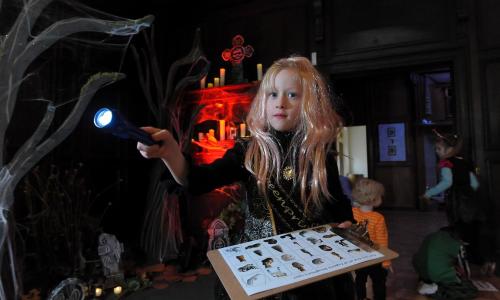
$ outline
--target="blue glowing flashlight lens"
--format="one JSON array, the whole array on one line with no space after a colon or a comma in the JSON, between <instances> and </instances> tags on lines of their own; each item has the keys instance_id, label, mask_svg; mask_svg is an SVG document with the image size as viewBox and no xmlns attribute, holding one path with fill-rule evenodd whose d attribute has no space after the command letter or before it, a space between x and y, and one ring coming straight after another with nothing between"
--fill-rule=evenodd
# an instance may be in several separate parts
<instances>
[{"instance_id":1,"label":"blue glowing flashlight lens","mask_svg":"<svg viewBox=\"0 0 500 300\"><path fill-rule=\"evenodd\" d=\"M94 123L96 127L101 128L102 128L110 124L113 118L113 114L111 110L107 108L101 108L101 109L97 111L94 117Z\"/></svg>"}]
</instances>

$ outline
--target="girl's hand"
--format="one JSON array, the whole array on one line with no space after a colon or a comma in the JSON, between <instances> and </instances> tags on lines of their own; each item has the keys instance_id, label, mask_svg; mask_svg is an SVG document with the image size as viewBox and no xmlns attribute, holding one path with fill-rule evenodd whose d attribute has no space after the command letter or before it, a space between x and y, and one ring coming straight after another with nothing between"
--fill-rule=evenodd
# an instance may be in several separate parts
<instances>
[{"instance_id":1,"label":"girl's hand","mask_svg":"<svg viewBox=\"0 0 500 300\"><path fill-rule=\"evenodd\" d=\"M161 145L154 145L150 146L137 142L137 148L142 156L148 159L153 158L160 158L168 160L169 156L170 156L174 153L178 154L180 151L179 146L177 142L173 137L171 133L167 130L150 127L141 127L141 129L150 134L153 140L157 141L161 141Z\"/></svg>"},{"instance_id":2,"label":"girl's hand","mask_svg":"<svg viewBox=\"0 0 500 300\"><path fill-rule=\"evenodd\" d=\"M345 221L341 223L336 226L336 227L341 228L347 229L347 228L351 227L352 223L351 221Z\"/></svg>"},{"instance_id":3,"label":"girl's hand","mask_svg":"<svg viewBox=\"0 0 500 300\"><path fill-rule=\"evenodd\" d=\"M419 197L421 200L430 201L430 198L426 197L425 194L420 195Z\"/></svg>"},{"instance_id":4,"label":"girl's hand","mask_svg":"<svg viewBox=\"0 0 500 300\"><path fill-rule=\"evenodd\" d=\"M420 196L419 197L419 198L422 204L425 205L429 206L432 203L431 198L425 196L425 194L424 194Z\"/></svg>"},{"instance_id":5,"label":"girl's hand","mask_svg":"<svg viewBox=\"0 0 500 300\"><path fill-rule=\"evenodd\" d=\"M177 142L169 131L151 127L142 127L141 129L149 133L154 141L160 141L161 143L157 145L148 146L139 142L137 144L137 148L143 157L150 159L151 158L160 158L170 171L177 183L183 186L187 185L188 165Z\"/></svg>"}]
</instances>

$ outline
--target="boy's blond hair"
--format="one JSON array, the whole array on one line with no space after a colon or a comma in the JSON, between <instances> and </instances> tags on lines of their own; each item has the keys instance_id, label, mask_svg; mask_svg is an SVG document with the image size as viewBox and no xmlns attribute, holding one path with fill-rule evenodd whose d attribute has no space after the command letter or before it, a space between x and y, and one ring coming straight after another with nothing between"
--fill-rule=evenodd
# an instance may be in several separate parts
<instances>
[{"instance_id":1,"label":"boy's blond hair","mask_svg":"<svg viewBox=\"0 0 500 300\"><path fill-rule=\"evenodd\" d=\"M352 196L355 202L360 205L368 205L372 204L375 199L379 196L383 196L385 191L384 186L380 183L374 180L366 178L361 178L356 181L352 191Z\"/></svg>"}]
</instances>

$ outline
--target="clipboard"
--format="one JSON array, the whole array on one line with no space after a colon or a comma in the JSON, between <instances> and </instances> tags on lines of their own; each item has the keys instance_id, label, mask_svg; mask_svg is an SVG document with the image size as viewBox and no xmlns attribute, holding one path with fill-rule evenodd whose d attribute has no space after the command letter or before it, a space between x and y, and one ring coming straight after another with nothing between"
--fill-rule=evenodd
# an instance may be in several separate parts
<instances>
[{"instance_id":1,"label":"clipboard","mask_svg":"<svg viewBox=\"0 0 500 300\"><path fill-rule=\"evenodd\" d=\"M396 259L399 255L391 249L383 247L377 249L369 248L383 255L382 256L352 265L326 273L294 282L292 283L273 288L250 295L246 293L240 282L226 261L221 253L221 249L217 249L207 252L207 256L230 298L239 300L258 299L270 296L282 292L290 290L332 277L372 265L388 260ZM355 241L358 246L360 241ZM364 244L364 248L369 247ZM237 244L230 247L238 246Z\"/></svg>"}]
</instances>

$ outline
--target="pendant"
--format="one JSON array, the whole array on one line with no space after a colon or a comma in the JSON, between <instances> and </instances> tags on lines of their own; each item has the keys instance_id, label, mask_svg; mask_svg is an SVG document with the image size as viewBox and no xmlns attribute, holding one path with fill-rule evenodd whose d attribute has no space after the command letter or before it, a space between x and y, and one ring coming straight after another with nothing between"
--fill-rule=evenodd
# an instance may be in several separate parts
<instances>
[{"instance_id":1,"label":"pendant","mask_svg":"<svg viewBox=\"0 0 500 300\"><path fill-rule=\"evenodd\" d=\"M290 166L287 166L283 169L282 174L283 178L288 181L289 181L293 179L295 175L294 173L294 169Z\"/></svg>"}]
</instances>

